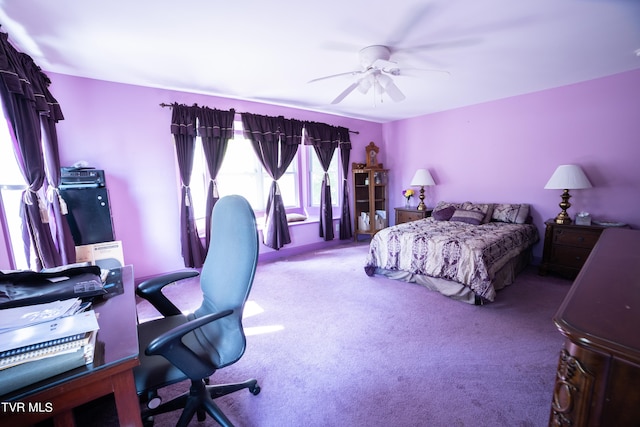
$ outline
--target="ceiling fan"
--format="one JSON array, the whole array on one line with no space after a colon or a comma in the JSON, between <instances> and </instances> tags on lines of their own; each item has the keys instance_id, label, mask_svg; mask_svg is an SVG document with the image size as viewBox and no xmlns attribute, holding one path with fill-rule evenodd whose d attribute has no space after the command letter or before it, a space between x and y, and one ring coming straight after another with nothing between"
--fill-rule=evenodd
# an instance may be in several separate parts
<instances>
[{"instance_id":1,"label":"ceiling fan","mask_svg":"<svg viewBox=\"0 0 640 427\"><path fill-rule=\"evenodd\" d=\"M334 99L330 104L338 104L356 89L361 93L366 94L373 88L375 94L387 94L394 102L399 102L405 99L405 96L395 83L393 78L397 76L401 75L401 69L398 63L390 60L391 54L391 49L383 45L372 45L361 49L358 53L359 61L361 66L360 70L336 74L318 78L308 81L311 83L323 80L352 75L356 79ZM425 71L435 71L449 74L445 71L433 70L422 70Z\"/></svg>"}]
</instances>

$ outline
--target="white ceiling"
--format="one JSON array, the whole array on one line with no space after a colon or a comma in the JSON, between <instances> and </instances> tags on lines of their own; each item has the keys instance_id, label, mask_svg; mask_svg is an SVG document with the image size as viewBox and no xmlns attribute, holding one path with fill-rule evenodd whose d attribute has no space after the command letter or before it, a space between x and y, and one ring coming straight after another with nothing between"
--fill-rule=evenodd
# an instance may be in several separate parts
<instances>
[{"instance_id":1,"label":"white ceiling","mask_svg":"<svg viewBox=\"0 0 640 427\"><path fill-rule=\"evenodd\" d=\"M556 87L640 68L640 0L434 0L430 1L390 0L326 0L318 1L280 0L263 1L167 0L111 0L107 1L49 0L0 0L0 24L18 50L29 54L46 71L111 81L284 105L380 122L410 117ZM338 105L329 103L353 81L351 76L306 83L315 78L359 69L357 51L372 44L388 45L393 51L391 58L402 67L447 70L450 74L428 72L394 78L407 99L396 104L386 96L354 92Z\"/></svg>"}]
</instances>

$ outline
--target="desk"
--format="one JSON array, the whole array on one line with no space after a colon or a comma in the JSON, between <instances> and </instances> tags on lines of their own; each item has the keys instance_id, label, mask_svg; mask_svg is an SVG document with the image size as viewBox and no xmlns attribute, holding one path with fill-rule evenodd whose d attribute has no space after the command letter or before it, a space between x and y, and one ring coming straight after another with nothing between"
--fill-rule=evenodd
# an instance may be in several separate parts
<instances>
[{"instance_id":1,"label":"desk","mask_svg":"<svg viewBox=\"0 0 640 427\"><path fill-rule=\"evenodd\" d=\"M95 303L93 307L98 315L99 330L97 336L94 360L92 364L69 371L0 397L3 402L25 402L25 410L18 412L0 412L1 425L22 426L31 425L47 418L53 418L55 426L75 426L73 408L113 392L115 398L120 426L142 426L140 413L133 375L133 368L139 364L138 353L137 322L133 270L130 265L120 269L122 281L111 289L109 297ZM41 408L41 413L32 409ZM32 406L29 412L29 402Z\"/></svg>"},{"instance_id":2,"label":"desk","mask_svg":"<svg viewBox=\"0 0 640 427\"><path fill-rule=\"evenodd\" d=\"M554 322L566 339L559 360L549 423L550 426L640 426L640 335L637 328L640 323L640 231L613 228L604 230L554 318Z\"/></svg>"}]
</instances>

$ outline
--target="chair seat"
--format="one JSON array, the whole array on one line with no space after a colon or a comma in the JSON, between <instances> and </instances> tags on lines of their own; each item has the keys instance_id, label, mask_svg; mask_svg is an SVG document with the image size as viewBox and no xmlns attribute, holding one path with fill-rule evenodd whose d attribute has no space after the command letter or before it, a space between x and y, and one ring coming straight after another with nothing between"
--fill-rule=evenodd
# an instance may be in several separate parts
<instances>
[{"instance_id":1,"label":"chair seat","mask_svg":"<svg viewBox=\"0 0 640 427\"><path fill-rule=\"evenodd\" d=\"M188 377L179 369L167 361L163 356L157 355L148 356L144 353L149 343L163 333L188 322L191 318L183 315L177 315L158 319L142 323L138 327L139 350L140 364L134 370L135 379L137 392L140 393L151 388L159 388L188 379ZM204 359L208 359L209 356L196 339L193 333L185 335L184 343Z\"/></svg>"}]
</instances>

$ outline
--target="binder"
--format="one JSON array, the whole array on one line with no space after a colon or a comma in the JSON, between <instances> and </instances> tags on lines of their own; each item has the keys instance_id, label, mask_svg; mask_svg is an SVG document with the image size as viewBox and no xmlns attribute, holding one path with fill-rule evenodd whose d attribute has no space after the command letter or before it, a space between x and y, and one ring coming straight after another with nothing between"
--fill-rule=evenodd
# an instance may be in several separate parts
<instances>
[{"instance_id":1,"label":"binder","mask_svg":"<svg viewBox=\"0 0 640 427\"><path fill-rule=\"evenodd\" d=\"M30 385L80 367L93 363L97 331L89 332L86 344L77 348L52 354L25 362L20 363L5 369L0 369L0 396Z\"/></svg>"},{"instance_id":2,"label":"binder","mask_svg":"<svg viewBox=\"0 0 640 427\"><path fill-rule=\"evenodd\" d=\"M34 345L46 343L53 345L61 344L55 340L64 339L88 332L94 331L99 329L96 315L93 310L90 310L72 315L18 329L0 333L0 353Z\"/></svg>"},{"instance_id":3,"label":"binder","mask_svg":"<svg viewBox=\"0 0 640 427\"><path fill-rule=\"evenodd\" d=\"M87 332L59 339L47 341L42 343L26 346L11 350L0 352L0 370L5 369L23 363L57 355L65 352L74 351L88 344L90 340L92 332Z\"/></svg>"}]
</instances>

